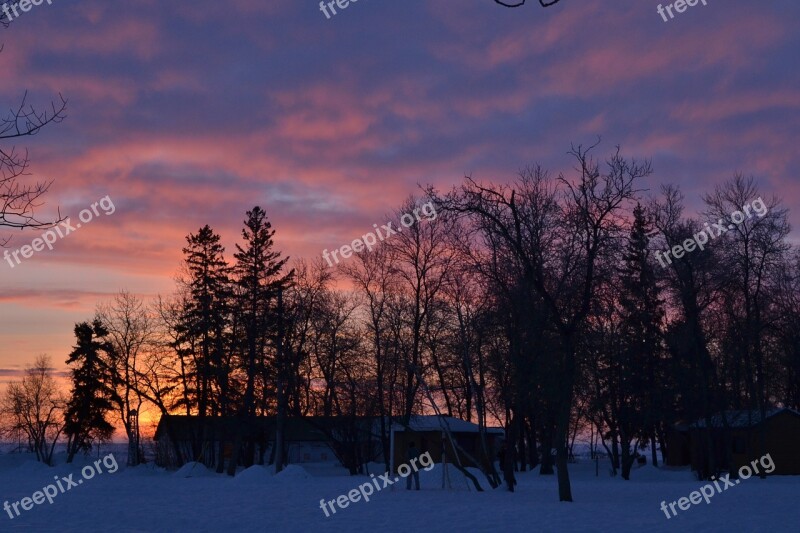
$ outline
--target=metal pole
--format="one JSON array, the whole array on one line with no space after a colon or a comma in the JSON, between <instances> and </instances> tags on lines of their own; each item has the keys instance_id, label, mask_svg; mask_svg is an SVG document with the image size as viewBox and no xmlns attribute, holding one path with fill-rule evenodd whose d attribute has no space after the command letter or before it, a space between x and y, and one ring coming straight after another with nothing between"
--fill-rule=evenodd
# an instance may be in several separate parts
<instances>
[{"instance_id":1,"label":"metal pole","mask_svg":"<svg viewBox=\"0 0 800 533\"><path fill-rule=\"evenodd\" d=\"M442 464L442 489L446 489L445 482L447 469L446 454L446 444L445 435L443 431L441 433Z\"/></svg>"},{"instance_id":2,"label":"metal pole","mask_svg":"<svg viewBox=\"0 0 800 533\"><path fill-rule=\"evenodd\" d=\"M394 423L390 421L390 474L394 474L394 466L395 444L395 430Z\"/></svg>"}]
</instances>

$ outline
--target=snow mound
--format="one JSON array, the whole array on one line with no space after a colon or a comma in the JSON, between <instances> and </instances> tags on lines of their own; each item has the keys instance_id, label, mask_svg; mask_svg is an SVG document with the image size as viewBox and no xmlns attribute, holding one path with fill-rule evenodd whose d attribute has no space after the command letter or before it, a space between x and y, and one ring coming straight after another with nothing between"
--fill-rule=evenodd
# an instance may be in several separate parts
<instances>
[{"instance_id":1,"label":"snow mound","mask_svg":"<svg viewBox=\"0 0 800 533\"><path fill-rule=\"evenodd\" d=\"M665 472L651 465L647 465L631 470L631 480L652 482L653 481L664 481L668 479L668 474Z\"/></svg>"},{"instance_id":2,"label":"snow mound","mask_svg":"<svg viewBox=\"0 0 800 533\"><path fill-rule=\"evenodd\" d=\"M457 491L470 491L475 490L473 482L452 464L446 464L446 470L441 463L437 463L431 468L429 465L430 471L423 468L419 470L421 487L429 489L442 489L443 477L446 490ZM486 490L491 488L484 474L480 469L472 467L467 467L466 470L473 475L482 488ZM404 485L405 480L401 480Z\"/></svg>"},{"instance_id":3,"label":"snow mound","mask_svg":"<svg viewBox=\"0 0 800 533\"><path fill-rule=\"evenodd\" d=\"M303 467L296 465L292 465L290 464L283 469L280 473L274 475L274 477L279 479L283 482L288 481L299 481L312 479L312 477Z\"/></svg>"},{"instance_id":4,"label":"snow mound","mask_svg":"<svg viewBox=\"0 0 800 533\"><path fill-rule=\"evenodd\" d=\"M29 459L24 461L16 468L17 472L27 472L34 473L39 472L44 470L48 470L51 468L43 463L33 459Z\"/></svg>"},{"instance_id":5,"label":"snow mound","mask_svg":"<svg viewBox=\"0 0 800 533\"><path fill-rule=\"evenodd\" d=\"M214 472L210 471L206 466L201 463L195 462L188 462L181 467L174 475L176 477L187 478L210 477L217 476Z\"/></svg>"},{"instance_id":6,"label":"snow mound","mask_svg":"<svg viewBox=\"0 0 800 533\"><path fill-rule=\"evenodd\" d=\"M386 466L384 463L374 462L369 462L365 464L366 472L368 474L373 474L377 475L382 474L386 472Z\"/></svg>"},{"instance_id":7,"label":"snow mound","mask_svg":"<svg viewBox=\"0 0 800 533\"><path fill-rule=\"evenodd\" d=\"M6 454L0 455L0 468L16 468L28 461L36 461L35 455L31 453L10 453Z\"/></svg>"},{"instance_id":8,"label":"snow mound","mask_svg":"<svg viewBox=\"0 0 800 533\"><path fill-rule=\"evenodd\" d=\"M636 469L631 472L631 481L656 482L689 481L697 480L695 476L688 468L671 470L663 468L659 468L648 465Z\"/></svg>"},{"instance_id":9,"label":"snow mound","mask_svg":"<svg viewBox=\"0 0 800 533\"><path fill-rule=\"evenodd\" d=\"M254 465L237 474L234 479L237 482L241 482L262 483L271 481L273 477L268 468L260 465Z\"/></svg>"},{"instance_id":10,"label":"snow mound","mask_svg":"<svg viewBox=\"0 0 800 533\"><path fill-rule=\"evenodd\" d=\"M142 464L137 466L131 467L124 467L124 471L123 469L123 465L120 465L120 469L123 470L127 475L134 476L156 476L169 471L165 468L156 466L152 464Z\"/></svg>"},{"instance_id":11,"label":"snow mound","mask_svg":"<svg viewBox=\"0 0 800 533\"><path fill-rule=\"evenodd\" d=\"M346 477L350 475L349 470L337 464L321 463L304 463L303 467L312 478L323 477ZM379 473L383 473L382 469Z\"/></svg>"}]
</instances>

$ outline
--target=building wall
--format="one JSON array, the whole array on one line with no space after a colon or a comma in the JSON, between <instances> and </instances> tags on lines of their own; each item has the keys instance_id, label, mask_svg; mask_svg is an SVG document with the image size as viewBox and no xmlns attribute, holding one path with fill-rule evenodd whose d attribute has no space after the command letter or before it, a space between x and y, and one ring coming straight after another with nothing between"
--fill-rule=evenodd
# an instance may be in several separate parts
<instances>
[{"instance_id":1,"label":"building wall","mask_svg":"<svg viewBox=\"0 0 800 533\"><path fill-rule=\"evenodd\" d=\"M784 412L767 420L764 453L768 453L775 465L775 469L772 475L800 475L800 418L788 412ZM732 456L734 465L737 470L744 465L751 465L752 461L762 457L759 428L754 428L749 434L745 431L737 431L732 442L733 450ZM749 446L746 444L749 436ZM760 464L758 470L762 470Z\"/></svg>"},{"instance_id":2,"label":"building wall","mask_svg":"<svg viewBox=\"0 0 800 533\"><path fill-rule=\"evenodd\" d=\"M762 454L769 454L776 468L770 475L800 475L800 417L788 412L784 412L767 419L766 424L765 446ZM760 443L760 426L755 426L749 431L743 428L738 428L727 431L717 428L712 430L713 448L718 465L732 473L739 470L744 465L750 465L753 460L761 459L762 453ZM696 472L707 468L708 462L703 428L696 428L690 431L691 443L692 467Z\"/></svg>"},{"instance_id":3,"label":"building wall","mask_svg":"<svg viewBox=\"0 0 800 533\"><path fill-rule=\"evenodd\" d=\"M666 464L669 466L686 466L691 464L691 460L690 439L688 430L680 430L672 428L667 432L666 439Z\"/></svg>"},{"instance_id":4,"label":"building wall","mask_svg":"<svg viewBox=\"0 0 800 533\"><path fill-rule=\"evenodd\" d=\"M339 462L332 450L327 444L315 442L298 442L288 444L288 460L291 464L314 463L323 463L338 464Z\"/></svg>"}]
</instances>

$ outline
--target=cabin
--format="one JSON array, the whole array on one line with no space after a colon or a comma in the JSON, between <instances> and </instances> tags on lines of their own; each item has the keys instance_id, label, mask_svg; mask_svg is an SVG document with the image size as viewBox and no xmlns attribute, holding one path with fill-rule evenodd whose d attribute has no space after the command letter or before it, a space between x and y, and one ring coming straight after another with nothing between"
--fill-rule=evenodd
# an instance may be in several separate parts
<instances>
[{"instance_id":1,"label":"cabin","mask_svg":"<svg viewBox=\"0 0 800 533\"><path fill-rule=\"evenodd\" d=\"M735 473L743 466L747 465L767 454L772 458L776 469L768 475L800 475L800 412L787 408L770 408L762 422L760 410L730 410L712 416L710 427L704 418L688 425L678 424L673 427L668 438L667 464L673 466L690 465L695 472L707 472L709 467L708 436L710 436L715 463L721 470ZM764 439L763 450L761 444L762 434Z\"/></svg>"},{"instance_id":2,"label":"cabin","mask_svg":"<svg viewBox=\"0 0 800 533\"><path fill-rule=\"evenodd\" d=\"M421 454L428 452L435 463L454 462L459 461L462 466L481 467L476 462L486 461L486 455L482 454L479 428L477 424L447 416L417 415L411 417L408 424L395 423L391 426L392 464L395 470L400 465L407 462L407 454L412 441ZM488 459L493 461L500 450L505 432L502 428L486 428L486 438ZM448 430L456 444L455 451L448 435Z\"/></svg>"},{"instance_id":3,"label":"cabin","mask_svg":"<svg viewBox=\"0 0 800 533\"><path fill-rule=\"evenodd\" d=\"M189 461L197 461L206 464L215 464L221 449L223 460L232 459L234 447L238 440L240 448L239 463L245 466L270 462L277 425L275 417L258 417L243 420L236 417L206 417L204 423L198 416L168 415L162 417L158 425L154 439L156 443L156 463L167 468L177 468ZM286 460L290 463L338 463L336 454L330 445L330 439L324 427L319 427L321 420L290 418L285 423L284 432Z\"/></svg>"}]
</instances>

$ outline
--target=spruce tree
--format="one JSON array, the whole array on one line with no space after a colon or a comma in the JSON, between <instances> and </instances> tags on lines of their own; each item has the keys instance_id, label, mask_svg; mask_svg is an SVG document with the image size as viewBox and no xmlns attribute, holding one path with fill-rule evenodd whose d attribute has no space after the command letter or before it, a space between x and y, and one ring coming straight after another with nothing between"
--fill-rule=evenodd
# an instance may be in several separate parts
<instances>
[{"instance_id":1,"label":"spruce tree","mask_svg":"<svg viewBox=\"0 0 800 533\"><path fill-rule=\"evenodd\" d=\"M230 268L224 257L224 250L219 236L207 224L196 233L186 237L188 246L183 249L187 276L184 281L187 295L181 315L179 330L183 343L196 348L192 354L197 394L197 410L200 421L200 433L194 441L194 456L198 457L203 454L203 448L210 438L206 424L206 416L226 416L229 402L230 348L229 330L231 303L231 294Z\"/></svg>"},{"instance_id":2,"label":"spruce tree","mask_svg":"<svg viewBox=\"0 0 800 533\"><path fill-rule=\"evenodd\" d=\"M289 257L282 257L280 252L273 250L275 233L263 209L257 206L247 212L242 231L243 245L236 244L237 251L234 255L237 261L234 269L237 291L236 308L243 333L241 352L243 356L242 365L246 378L242 410L242 425L246 419L252 420L256 413L255 384L259 374L266 374L265 354L267 349L278 344L274 335L277 331L278 296L288 285L292 272L282 274ZM239 448L237 444L234 449L234 456L229 466L229 474L233 474L237 465ZM252 456L253 443L249 441L246 462L247 467Z\"/></svg>"},{"instance_id":3,"label":"spruce tree","mask_svg":"<svg viewBox=\"0 0 800 533\"><path fill-rule=\"evenodd\" d=\"M67 462L71 462L79 451L90 451L95 442L108 442L114 433L114 426L105 418L113 408L112 401L118 401L109 369L109 362L113 357L113 347L107 339L108 332L99 320L94 320L91 324L87 322L80 323L75 326L76 345L69 356L67 363L74 366L71 371L72 385L71 395L65 416L65 433L68 439L68 457Z\"/></svg>"},{"instance_id":4,"label":"spruce tree","mask_svg":"<svg viewBox=\"0 0 800 533\"><path fill-rule=\"evenodd\" d=\"M621 294L619 299L623 338L620 365L620 430L624 434L622 476L627 480L633 460L628 453L628 442L641 438L650 440L653 464L658 464L655 452L655 443L661 418L661 387L662 381L659 377L663 371L659 356L661 340L661 325L663 318L662 304L652 262L650 258L649 241L653 231L642 206L637 204L634 210L634 220L623 259L624 263L620 273Z\"/></svg>"}]
</instances>

